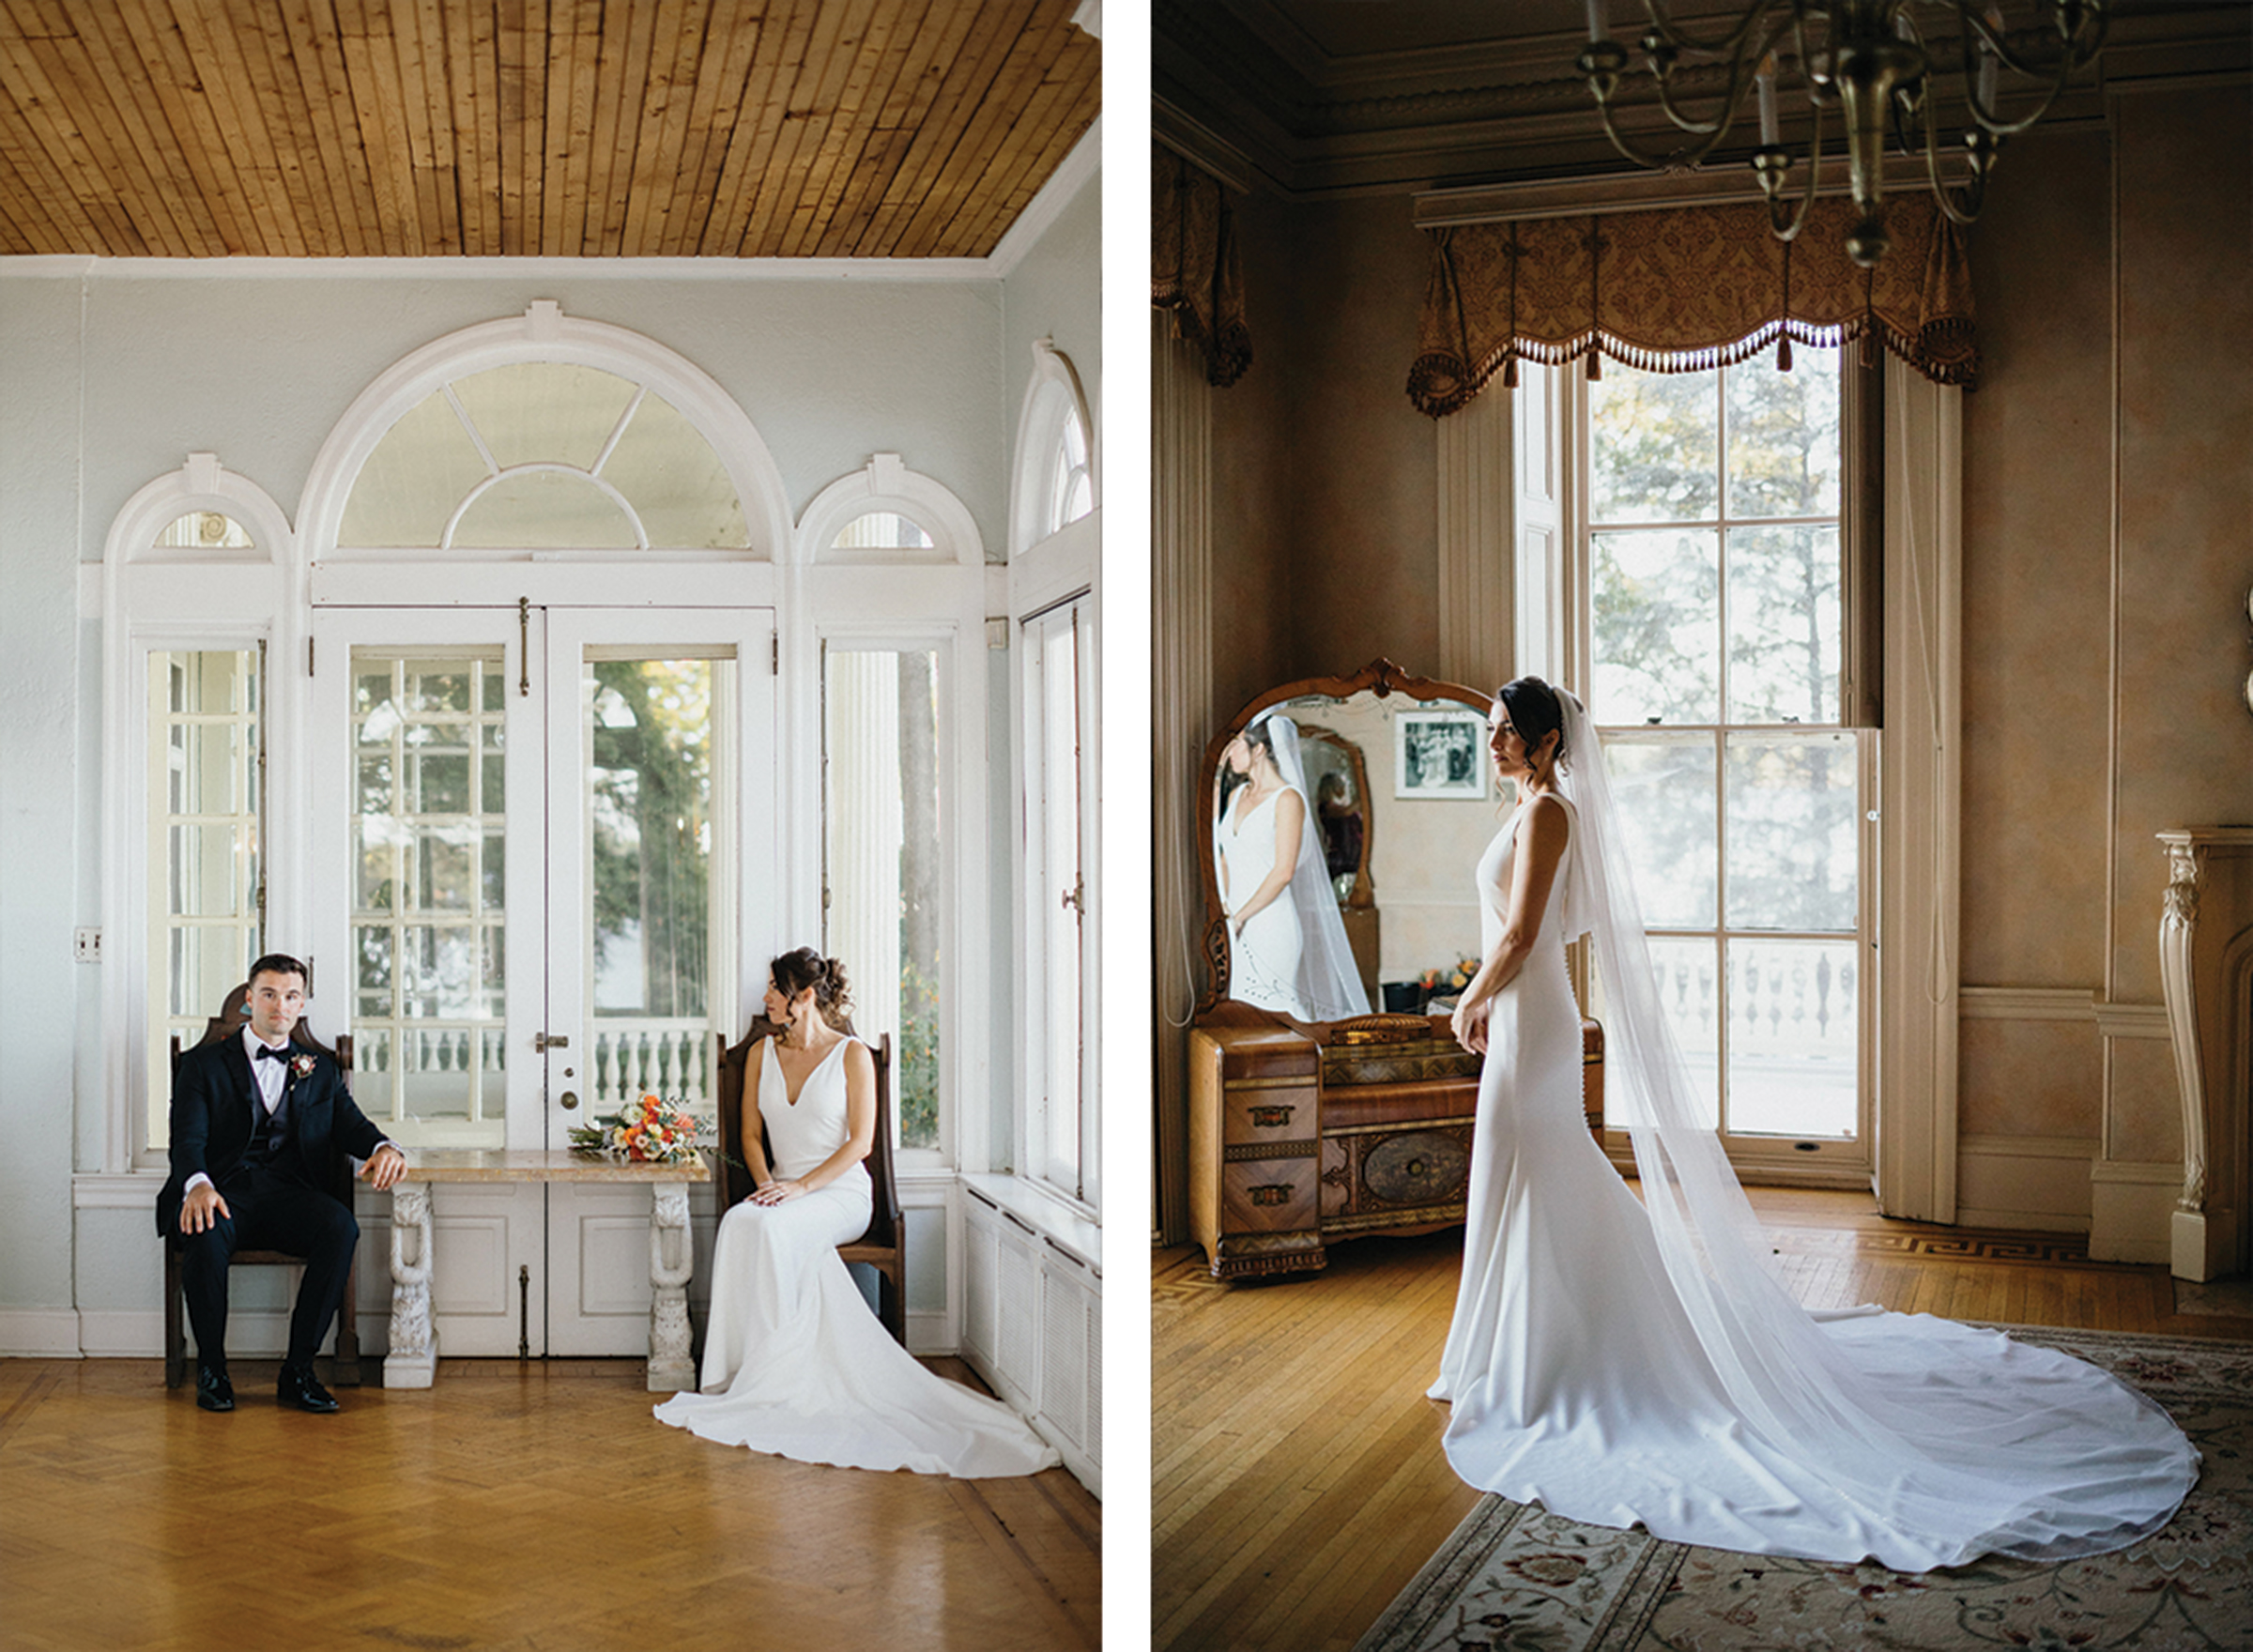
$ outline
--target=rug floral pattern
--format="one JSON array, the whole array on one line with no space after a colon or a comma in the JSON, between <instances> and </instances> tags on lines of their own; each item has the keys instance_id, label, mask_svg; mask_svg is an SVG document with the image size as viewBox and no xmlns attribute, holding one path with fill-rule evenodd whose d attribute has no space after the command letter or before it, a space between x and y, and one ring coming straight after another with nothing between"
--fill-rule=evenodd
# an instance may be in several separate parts
<instances>
[{"instance_id":1,"label":"rug floral pattern","mask_svg":"<svg viewBox=\"0 0 2253 1652\"><path fill-rule=\"evenodd\" d=\"M2174 1521L2149 1539L2119 1553L2049 1564L1991 1559L1923 1574L1757 1556L1660 1541L1644 1533L1588 1525L1487 1496L1356 1646L1357 1652L1772 1652L1850 1647L1884 1652L1933 1652L1944 1648L2134 1648L2140 1652L2253 1648L2253 1345L2012 1326L2012 1336L2071 1352L2117 1373L2165 1406L2204 1456L2199 1481Z\"/></svg>"}]
</instances>

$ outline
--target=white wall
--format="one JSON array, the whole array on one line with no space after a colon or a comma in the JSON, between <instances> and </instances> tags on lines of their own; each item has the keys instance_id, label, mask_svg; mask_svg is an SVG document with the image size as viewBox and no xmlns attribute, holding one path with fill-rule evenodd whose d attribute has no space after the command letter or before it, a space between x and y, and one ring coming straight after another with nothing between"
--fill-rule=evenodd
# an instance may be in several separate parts
<instances>
[{"instance_id":1,"label":"white wall","mask_svg":"<svg viewBox=\"0 0 2253 1652\"><path fill-rule=\"evenodd\" d=\"M628 263L484 261L476 265L265 263L238 271L208 265L0 259L0 1352L78 1349L78 1311L146 1313L160 1304L152 1195L73 1213L71 1170L100 1170L105 1152L99 971L71 962L72 928L126 920L100 910L100 622L79 618L81 565L98 563L111 521L134 490L204 450L296 512L316 449L356 395L391 361L446 333L555 298L565 313L640 331L697 362L743 408L771 448L794 517L820 489L884 450L947 486L971 509L987 545L1006 545L1009 460L1032 337L1050 331L1092 375L1097 349L1096 184L1091 177L1006 275L969 269L953 279L896 279L865 267L815 279L739 266L641 275ZM995 1082L1007 1084L1008 911L1006 876L995 878ZM945 1290L943 1265L914 1281L919 1308ZM1006 797L996 795L995 843L1005 846Z\"/></svg>"}]
</instances>

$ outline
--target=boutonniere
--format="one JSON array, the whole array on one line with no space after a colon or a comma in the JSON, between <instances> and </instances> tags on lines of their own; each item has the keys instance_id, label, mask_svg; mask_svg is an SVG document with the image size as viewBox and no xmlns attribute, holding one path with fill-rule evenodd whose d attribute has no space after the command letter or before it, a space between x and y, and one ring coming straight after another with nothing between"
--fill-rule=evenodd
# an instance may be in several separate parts
<instances>
[{"instance_id":1,"label":"boutonniere","mask_svg":"<svg viewBox=\"0 0 2253 1652\"><path fill-rule=\"evenodd\" d=\"M293 1057L289 1063L289 1070L294 1078L302 1079L310 1077L315 1067L315 1058L310 1053L301 1053Z\"/></svg>"}]
</instances>

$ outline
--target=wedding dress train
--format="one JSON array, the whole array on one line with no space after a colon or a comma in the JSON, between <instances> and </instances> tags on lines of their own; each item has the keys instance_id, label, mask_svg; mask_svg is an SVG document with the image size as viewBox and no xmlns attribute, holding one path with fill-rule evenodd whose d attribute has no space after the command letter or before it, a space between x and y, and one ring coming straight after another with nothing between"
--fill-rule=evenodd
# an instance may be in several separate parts
<instances>
[{"instance_id":1,"label":"wedding dress train","mask_svg":"<svg viewBox=\"0 0 2253 1652\"><path fill-rule=\"evenodd\" d=\"M682 1392L654 1409L659 1420L713 1441L812 1462L978 1478L1029 1475L1060 1462L1060 1456L1008 1407L926 1369L886 1332L855 1284L835 1247L865 1231L871 1210L871 1184L865 1166L856 1164L826 1185L801 1198L769 1207L743 1201L724 1214L716 1241L700 1393ZM801 1177L828 1158L848 1137L844 1048L854 1040L841 1038L807 1077L793 1103L772 1047L761 1063L758 1095L778 1177Z\"/></svg>"},{"instance_id":2,"label":"wedding dress train","mask_svg":"<svg viewBox=\"0 0 2253 1652\"><path fill-rule=\"evenodd\" d=\"M1619 1036L1607 1027L1607 1103L1617 1094L1634 1129L1645 1198L1627 1187L1585 1126L1580 1018L1566 970L1564 940L1593 926L1607 984L1642 953L1604 934L1603 872L1584 850L1582 812L1568 804L1571 838L1530 958L1494 1000L1477 1116L1460 1294L1433 1397L1452 1401L1444 1449L1467 1483L1568 1517L1725 1549L1923 1571L1991 1553L2052 1559L2121 1548L2165 1524L2197 1476L2198 1454L2162 1410L2133 1389L2079 1359L1941 1319L1871 1310L1812 1316L1790 1300L1717 1144L1666 1112L1648 1066L1672 1054L1631 1048L1623 1095L1614 1082ZM1482 857L1477 877L1491 956L1508 906L1516 816ZM1602 767L1582 714L1567 749ZM1631 1047L1662 1036L1629 1014Z\"/></svg>"}]
</instances>

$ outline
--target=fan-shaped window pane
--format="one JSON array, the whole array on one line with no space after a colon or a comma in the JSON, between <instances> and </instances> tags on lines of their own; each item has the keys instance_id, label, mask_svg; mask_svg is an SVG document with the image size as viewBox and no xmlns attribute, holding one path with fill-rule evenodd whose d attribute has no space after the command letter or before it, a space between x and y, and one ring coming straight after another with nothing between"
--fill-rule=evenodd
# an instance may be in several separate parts
<instances>
[{"instance_id":1,"label":"fan-shaped window pane","mask_svg":"<svg viewBox=\"0 0 2253 1652\"><path fill-rule=\"evenodd\" d=\"M635 383L596 368L550 362L520 362L491 369L455 381L452 388L480 436L501 469L530 463L554 462L590 471L637 390Z\"/></svg>"},{"instance_id":2,"label":"fan-shaped window pane","mask_svg":"<svg viewBox=\"0 0 2253 1652\"><path fill-rule=\"evenodd\" d=\"M206 550L255 548L253 540L242 527L230 516L219 512L193 512L177 518L158 535L156 543L158 547Z\"/></svg>"},{"instance_id":3,"label":"fan-shaped window pane","mask_svg":"<svg viewBox=\"0 0 2253 1652\"><path fill-rule=\"evenodd\" d=\"M653 392L645 396L601 474L640 514L651 545L686 549L748 547L744 514L732 484L711 444L679 410Z\"/></svg>"},{"instance_id":4,"label":"fan-shaped window pane","mask_svg":"<svg viewBox=\"0 0 2253 1652\"><path fill-rule=\"evenodd\" d=\"M637 544L632 524L611 497L587 479L565 470L534 470L503 477L468 507L455 529L452 543L458 547L484 549L633 549Z\"/></svg>"},{"instance_id":5,"label":"fan-shaped window pane","mask_svg":"<svg viewBox=\"0 0 2253 1652\"><path fill-rule=\"evenodd\" d=\"M1076 407L1067 408L1051 462L1047 530L1051 533L1092 512L1092 480L1089 467L1086 432Z\"/></svg>"},{"instance_id":6,"label":"fan-shaped window pane","mask_svg":"<svg viewBox=\"0 0 2253 1652\"><path fill-rule=\"evenodd\" d=\"M913 519L893 512L869 512L844 525L832 542L832 549L842 551L927 551L937 549L933 538Z\"/></svg>"},{"instance_id":7,"label":"fan-shaped window pane","mask_svg":"<svg viewBox=\"0 0 2253 1652\"><path fill-rule=\"evenodd\" d=\"M491 473L443 392L438 390L403 416L382 438L361 469L345 506L338 538L343 545L434 549L440 544L445 523L463 497Z\"/></svg>"}]
</instances>

